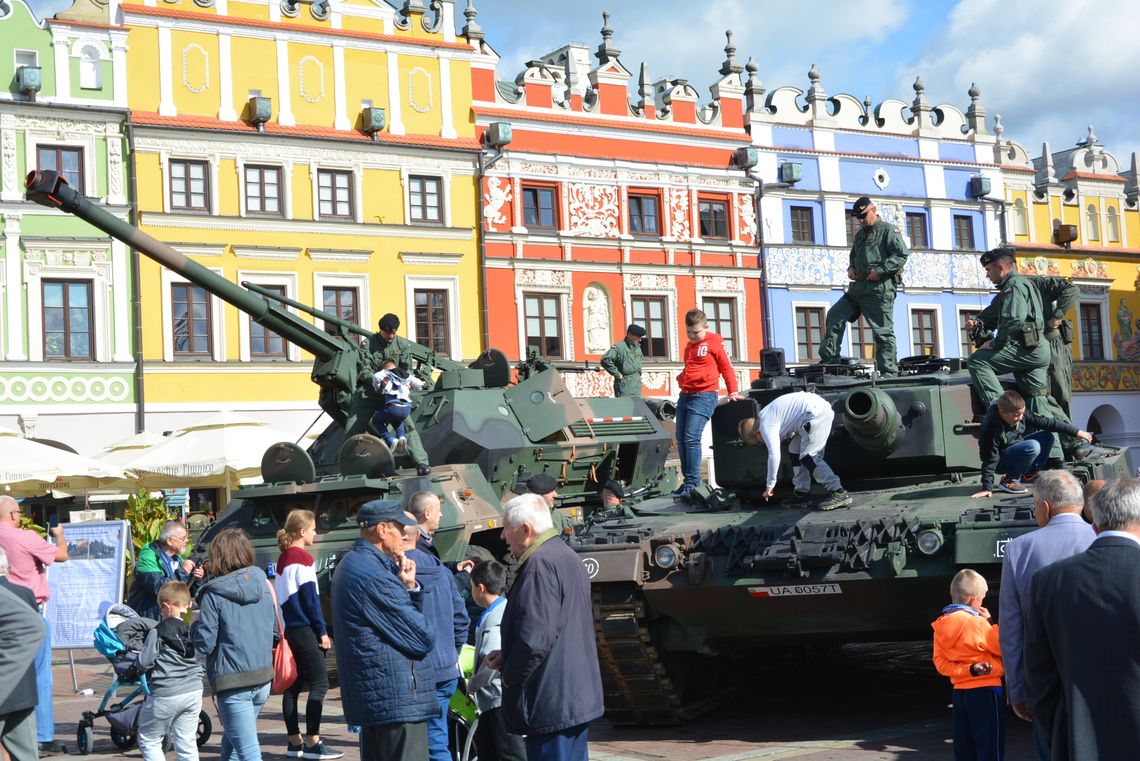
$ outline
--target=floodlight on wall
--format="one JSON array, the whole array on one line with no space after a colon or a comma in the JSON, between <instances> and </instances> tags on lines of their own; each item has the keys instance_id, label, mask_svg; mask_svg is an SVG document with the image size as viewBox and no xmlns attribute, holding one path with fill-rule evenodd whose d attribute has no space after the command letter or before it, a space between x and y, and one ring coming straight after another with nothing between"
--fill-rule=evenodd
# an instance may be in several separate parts
<instances>
[{"instance_id":1,"label":"floodlight on wall","mask_svg":"<svg viewBox=\"0 0 1140 761\"><path fill-rule=\"evenodd\" d=\"M362 109L362 131L369 135L373 141L378 140L379 133L384 130L386 123L386 113L384 107L376 107L370 106Z\"/></svg>"},{"instance_id":2,"label":"floodlight on wall","mask_svg":"<svg viewBox=\"0 0 1140 761\"><path fill-rule=\"evenodd\" d=\"M968 194L974 198L981 198L989 195L991 191L991 183L990 178L981 176L975 176L970 178Z\"/></svg>"},{"instance_id":3,"label":"floodlight on wall","mask_svg":"<svg viewBox=\"0 0 1140 761\"><path fill-rule=\"evenodd\" d=\"M255 126L256 126L259 132L264 132L264 124L270 120L272 115L272 99L264 96L254 96L249 98L248 105L248 121Z\"/></svg>"},{"instance_id":4,"label":"floodlight on wall","mask_svg":"<svg viewBox=\"0 0 1140 761\"><path fill-rule=\"evenodd\" d=\"M734 152L732 162L733 166L740 169L749 170L753 168L758 164L759 158L757 149L749 146L737 148Z\"/></svg>"},{"instance_id":5,"label":"floodlight on wall","mask_svg":"<svg viewBox=\"0 0 1140 761\"><path fill-rule=\"evenodd\" d=\"M24 65L17 68L15 79L15 83L18 91L30 97L34 98L36 93L40 91L42 87L42 72L40 67Z\"/></svg>"},{"instance_id":6,"label":"floodlight on wall","mask_svg":"<svg viewBox=\"0 0 1140 761\"><path fill-rule=\"evenodd\" d=\"M1078 230L1076 225L1070 224L1058 224L1053 231L1053 243L1064 247L1067 249L1071 248L1071 244L1078 239Z\"/></svg>"},{"instance_id":7,"label":"floodlight on wall","mask_svg":"<svg viewBox=\"0 0 1140 761\"><path fill-rule=\"evenodd\" d=\"M505 122L494 122L489 125L485 133L485 142L489 147L502 149L512 141L512 129L510 124Z\"/></svg>"},{"instance_id":8,"label":"floodlight on wall","mask_svg":"<svg viewBox=\"0 0 1140 761\"><path fill-rule=\"evenodd\" d=\"M803 168L802 164L793 162L784 162L780 164L778 176L780 183L784 183L791 185L803 179Z\"/></svg>"}]
</instances>

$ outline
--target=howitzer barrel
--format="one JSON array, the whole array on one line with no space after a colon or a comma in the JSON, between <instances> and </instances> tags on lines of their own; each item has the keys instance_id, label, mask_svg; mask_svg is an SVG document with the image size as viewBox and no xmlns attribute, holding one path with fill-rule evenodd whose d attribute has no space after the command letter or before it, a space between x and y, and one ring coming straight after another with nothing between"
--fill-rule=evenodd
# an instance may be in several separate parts
<instances>
[{"instance_id":1,"label":"howitzer barrel","mask_svg":"<svg viewBox=\"0 0 1140 761\"><path fill-rule=\"evenodd\" d=\"M899 413L891 397L881 390L873 388L859 388L849 391L843 402L844 426L854 441L865 449L878 452L889 452L894 445L899 429Z\"/></svg>"},{"instance_id":2,"label":"howitzer barrel","mask_svg":"<svg viewBox=\"0 0 1140 761\"><path fill-rule=\"evenodd\" d=\"M272 301L282 303L319 318L328 323L336 325L350 332L367 337L372 336L372 331L357 324L328 313L263 287L247 281L242 281L241 285L248 290L255 292Z\"/></svg>"},{"instance_id":3,"label":"howitzer barrel","mask_svg":"<svg viewBox=\"0 0 1140 761\"><path fill-rule=\"evenodd\" d=\"M318 360L330 360L344 349L339 340L261 297L236 285L128 223L97 206L73 188L56 171L36 171L28 174L25 183L28 200L73 214L118 240L126 244L246 313L256 322L274 331L287 340L313 353Z\"/></svg>"}]
</instances>

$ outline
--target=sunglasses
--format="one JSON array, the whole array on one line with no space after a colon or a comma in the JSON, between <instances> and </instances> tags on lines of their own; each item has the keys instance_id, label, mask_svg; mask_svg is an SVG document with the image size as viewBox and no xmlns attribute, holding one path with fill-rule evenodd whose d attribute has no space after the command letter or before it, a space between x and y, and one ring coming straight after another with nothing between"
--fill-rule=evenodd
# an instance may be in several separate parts
<instances>
[{"instance_id":1,"label":"sunglasses","mask_svg":"<svg viewBox=\"0 0 1140 761\"><path fill-rule=\"evenodd\" d=\"M859 214L855 215L856 219L861 220L866 219L870 212L870 209L867 210Z\"/></svg>"}]
</instances>

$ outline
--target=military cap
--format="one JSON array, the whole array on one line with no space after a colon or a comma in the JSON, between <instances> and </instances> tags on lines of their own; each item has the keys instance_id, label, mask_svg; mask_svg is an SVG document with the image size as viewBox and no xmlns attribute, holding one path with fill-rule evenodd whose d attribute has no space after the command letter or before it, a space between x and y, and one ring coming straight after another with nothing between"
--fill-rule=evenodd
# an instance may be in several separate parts
<instances>
[{"instance_id":1,"label":"military cap","mask_svg":"<svg viewBox=\"0 0 1140 761\"><path fill-rule=\"evenodd\" d=\"M603 485L603 490L611 492L620 499L624 499L625 495L624 488L620 482L613 479L608 479Z\"/></svg>"},{"instance_id":2,"label":"military cap","mask_svg":"<svg viewBox=\"0 0 1140 761\"><path fill-rule=\"evenodd\" d=\"M391 313L387 313L380 319L379 324L380 329L386 331L394 331L398 330L401 324L399 317Z\"/></svg>"},{"instance_id":3,"label":"military cap","mask_svg":"<svg viewBox=\"0 0 1140 761\"><path fill-rule=\"evenodd\" d=\"M850 213L853 216L860 216L866 210L873 205L873 204L870 198L866 196L862 196L855 201Z\"/></svg>"},{"instance_id":4,"label":"military cap","mask_svg":"<svg viewBox=\"0 0 1140 761\"><path fill-rule=\"evenodd\" d=\"M526 482L527 487L531 493L543 495L556 491L557 486L557 482L551 475L544 473L540 473L530 477Z\"/></svg>"},{"instance_id":5,"label":"military cap","mask_svg":"<svg viewBox=\"0 0 1140 761\"><path fill-rule=\"evenodd\" d=\"M988 251L980 256L980 262L983 267L987 266L992 263L1006 257L1012 260L1016 259L1015 249L1008 247L999 247Z\"/></svg>"},{"instance_id":6,"label":"military cap","mask_svg":"<svg viewBox=\"0 0 1140 761\"><path fill-rule=\"evenodd\" d=\"M631 334L639 338L644 338L647 333L646 329L639 325L631 323L627 328L627 333Z\"/></svg>"},{"instance_id":7,"label":"military cap","mask_svg":"<svg viewBox=\"0 0 1140 761\"><path fill-rule=\"evenodd\" d=\"M405 514L403 506L399 501L382 499L377 499L365 503L358 511L356 515L357 524L362 527L367 527L388 522L397 522L406 526L415 526L417 521Z\"/></svg>"}]
</instances>

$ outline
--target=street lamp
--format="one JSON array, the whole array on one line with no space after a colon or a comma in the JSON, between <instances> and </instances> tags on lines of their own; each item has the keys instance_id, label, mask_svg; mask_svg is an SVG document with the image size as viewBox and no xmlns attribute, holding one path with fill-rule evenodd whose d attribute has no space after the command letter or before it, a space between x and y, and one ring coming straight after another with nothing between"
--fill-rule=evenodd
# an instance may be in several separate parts
<instances>
[{"instance_id":1,"label":"street lamp","mask_svg":"<svg viewBox=\"0 0 1140 761\"><path fill-rule=\"evenodd\" d=\"M763 323L764 349L772 348L774 340L772 332L771 317L772 310L769 297L767 263L764 241L764 230L762 210L762 200L765 190L790 189L804 176L802 164L791 162L781 162L778 169L778 182L767 183L751 171L759 162L758 150L753 147L741 147L736 150L733 157L733 166L745 170L747 175L755 184L755 206L757 225L757 242L761 275L761 301L764 312Z\"/></svg>"},{"instance_id":2,"label":"street lamp","mask_svg":"<svg viewBox=\"0 0 1140 761\"><path fill-rule=\"evenodd\" d=\"M1010 245L1007 232L1006 203L1003 199L988 197L991 190L991 183L989 177L979 176L972 176L969 182L969 194L983 204L987 202L994 204L998 213L999 229L1001 237L1000 246Z\"/></svg>"}]
</instances>

